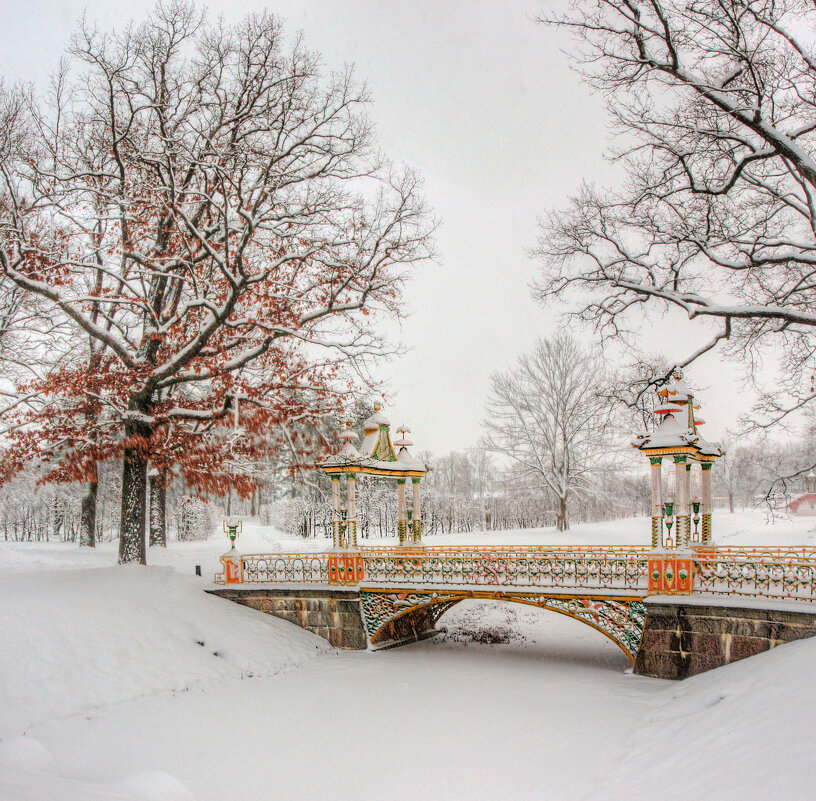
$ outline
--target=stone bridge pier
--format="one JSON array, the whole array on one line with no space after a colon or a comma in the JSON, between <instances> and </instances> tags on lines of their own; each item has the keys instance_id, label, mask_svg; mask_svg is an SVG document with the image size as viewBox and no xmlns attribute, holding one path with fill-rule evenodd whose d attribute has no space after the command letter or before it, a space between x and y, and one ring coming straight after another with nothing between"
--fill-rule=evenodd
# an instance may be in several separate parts
<instances>
[{"instance_id":1,"label":"stone bridge pier","mask_svg":"<svg viewBox=\"0 0 816 801\"><path fill-rule=\"evenodd\" d=\"M368 645L361 614L359 591L328 588L281 589L255 588L230 588L209 589L210 593L254 609L286 620L324 638L335 647L354 650L365 650Z\"/></svg>"},{"instance_id":2,"label":"stone bridge pier","mask_svg":"<svg viewBox=\"0 0 816 801\"><path fill-rule=\"evenodd\" d=\"M324 638L333 646L350 650L378 649L392 647L422 640L438 633L435 625L444 612L460 601L464 596L429 602L417 602L416 594L412 594L412 600L394 607L384 599L383 594L357 590L305 588L298 589L240 588L218 588L207 592L288 621Z\"/></svg>"},{"instance_id":3,"label":"stone bridge pier","mask_svg":"<svg viewBox=\"0 0 816 801\"><path fill-rule=\"evenodd\" d=\"M645 599L646 619L634 670L636 674L668 679L683 679L769 650L783 644L816 635L816 611L802 610L784 602L763 607L757 603L747 605L714 599L699 599L685 598Z\"/></svg>"}]
</instances>

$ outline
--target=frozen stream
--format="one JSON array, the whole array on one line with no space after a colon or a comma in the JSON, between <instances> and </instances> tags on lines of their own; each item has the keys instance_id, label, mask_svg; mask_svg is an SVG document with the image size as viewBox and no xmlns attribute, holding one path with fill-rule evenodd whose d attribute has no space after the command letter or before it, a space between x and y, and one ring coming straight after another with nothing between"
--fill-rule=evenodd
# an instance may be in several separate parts
<instances>
[{"instance_id":1,"label":"frozen stream","mask_svg":"<svg viewBox=\"0 0 816 801\"><path fill-rule=\"evenodd\" d=\"M267 678L228 679L177 693L160 693L74 717L54 721L28 730L56 757L66 777L110 783L138 770L163 770L181 780L199 801L342 799L578 799L590 793L621 756L629 736L645 713L650 698L667 684L625 674L631 663L613 643L583 624L554 613L494 602L465 602L447 614L439 624L449 629L445 637L385 652L328 653L300 667Z\"/></svg>"}]
</instances>

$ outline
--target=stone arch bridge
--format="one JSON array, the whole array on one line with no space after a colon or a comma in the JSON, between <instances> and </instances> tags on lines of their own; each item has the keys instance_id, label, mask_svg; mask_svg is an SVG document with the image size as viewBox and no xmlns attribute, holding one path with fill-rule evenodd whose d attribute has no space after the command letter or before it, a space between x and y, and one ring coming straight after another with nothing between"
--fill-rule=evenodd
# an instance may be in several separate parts
<instances>
[{"instance_id":1,"label":"stone arch bridge","mask_svg":"<svg viewBox=\"0 0 816 801\"><path fill-rule=\"evenodd\" d=\"M222 558L224 569L211 592L287 620L323 636L337 647L361 649L392 647L434 635L436 622L448 609L465 599L490 599L531 605L581 620L615 642L635 664L635 673L668 678L683 678L816 633L816 548L733 548L697 547L686 550L659 551L637 546L537 546L399 547L307 553L227 554Z\"/></svg>"}]
</instances>

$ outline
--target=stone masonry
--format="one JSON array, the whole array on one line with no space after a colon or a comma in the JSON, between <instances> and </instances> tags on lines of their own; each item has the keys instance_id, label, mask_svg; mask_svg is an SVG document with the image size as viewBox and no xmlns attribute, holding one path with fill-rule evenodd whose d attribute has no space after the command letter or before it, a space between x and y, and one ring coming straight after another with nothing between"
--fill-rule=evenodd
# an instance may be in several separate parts
<instances>
[{"instance_id":1,"label":"stone masonry","mask_svg":"<svg viewBox=\"0 0 816 801\"><path fill-rule=\"evenodd\" d=\"M765 651L782 644L816 635L816 613L731 607L724 605L697 605L677 603L654 603L646 599L646 621L634 672L641 675L670 679L686 678Z\"/></svg>"},{"instance_id":2,"label":"stone masonry","mask_svg":"<svg viewBox=\"0 0 816 801\"><path fill-rule=\"evenodd\" d=\"M208 592L289 621L324 638L333 646L353 650L367 649L367 642L361 615L359 592L352 591L305 589L250 589L220 588Z\"/></svg>"}]
</instances>

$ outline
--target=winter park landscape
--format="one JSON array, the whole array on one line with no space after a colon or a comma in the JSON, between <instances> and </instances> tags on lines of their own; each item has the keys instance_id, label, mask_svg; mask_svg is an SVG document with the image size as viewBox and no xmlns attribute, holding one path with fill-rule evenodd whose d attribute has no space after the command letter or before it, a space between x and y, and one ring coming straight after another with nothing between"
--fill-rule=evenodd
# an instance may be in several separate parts
<instances>
[{"instance_id":1,"label":"winter park landscape","mask_svg":"<svg viewBox=\"0 0 816 801\"><path fill-rule=\"evenodd\" d=\"M255 799L751 800L816 798L812 728L816 703L816 11L805 0L589 0L436 2L197 0L44 0L0 12L0 801L251 801Z\"/></svg>"}]
</instances>

